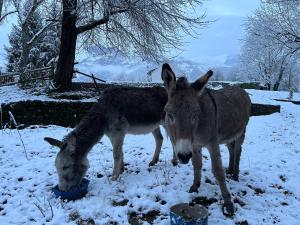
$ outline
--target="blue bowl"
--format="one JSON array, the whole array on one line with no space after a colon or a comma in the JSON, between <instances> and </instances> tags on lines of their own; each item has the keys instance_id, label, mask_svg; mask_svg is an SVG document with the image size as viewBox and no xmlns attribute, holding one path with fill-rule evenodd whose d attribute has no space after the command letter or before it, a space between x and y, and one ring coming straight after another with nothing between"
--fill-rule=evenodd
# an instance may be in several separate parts
<instances>
[{"instance_id":1,"label":"blue bowl","mask_svg":"<svg viewBox=\"0 0 300 225\"><path fill-rule=\"evenodd\" d=\"M89 180L84 178L83 178L79 186L71 188L70 190L66 191L60 191L57 184L56 186L52 188L52 190L56 197L57 198L61 197L61 199L68 200L68 201L72 200L76 200L81 198L85 196L87 192L88 188Z\"/></svg>"},{"instance_id":2,"label":"blue bowl","mask_svg":"<svg viewBox=\"0 0 300 225\"><path fill-rule=\"evenodd\" d=\"M208 210L203 206L197 204L191 203L183 203L172 206L170 209L170 217L171 225L207 225L208 223Z\"/></svg>"}]
</instances>

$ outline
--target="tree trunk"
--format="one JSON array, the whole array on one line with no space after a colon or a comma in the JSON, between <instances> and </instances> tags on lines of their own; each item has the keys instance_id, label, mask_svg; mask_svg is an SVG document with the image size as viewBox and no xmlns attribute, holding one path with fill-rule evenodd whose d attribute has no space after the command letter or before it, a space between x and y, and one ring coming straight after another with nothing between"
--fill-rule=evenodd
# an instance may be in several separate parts
<instances>
[{"instance_id":1,"label":"tree trunk","mask_svg":"<svg viewBox=\"0 0 300 225\"><path fill-rule=\"evenodd\" d=\"M20 83L23 84L26 80L30 78L28 75L27 68L28 63L29 59L29 56L30 48L27 47L29 46L25 44L27 43L22 43L23 47L22 46L22 51L20 59L19 67L20 79Z\"/></svg>"},{"instance_id":2,"label":"tree trunk","mask_svg":"<svg viewBox=\"0 0 300 225\"><path fill-rule=\"evenodd\" d=\"M280 83L280 82L281 81L277 80L274 85L273 87L273 91L278 91Z\"/></svg>"},{"instance_id":3,"label":"tree trunk","mask_svg":"<svg viewBox=\"0 0 300 225\"><path fill-rule=\"evenodd\" d=\"M282 80L285 69L285 67L281 68L281 69L279 73L279 75L273 87L273 91L278 91L280 84Z\"/></svg>"},{"instance_id":4,"label":"tree trunk","mask_svg":"<svg viewBox=\"0 0 300 225\"><path fill-rule=\"evenodd\" d=\"M55 84L59 91L67 91L71 89L72 80L73 74L73 69L74 65L76 48L77 36L77 30L76 25L77 17L76 13L77 5L77 0L62 0L63 5L63 9L61 39L59 54L58 62L56 71L54 79Z\"/></svg>"},{"instance_id":5,"label":"tree trunk","mask_svg":"<svg viewBox=\"0 0 300 225\"><path fill-rule=\"evenodd\" d=\"M19 63L19 68L18 68L20 75L20 82L23 86L25 80L29 79L28 74L26 74L26 72L28 65L30 50L30 48L28 44L26 43L30 40L29 27L28 21L24 21L21 26L21 38L22 50Z\"/></svg>"}]
</instances>

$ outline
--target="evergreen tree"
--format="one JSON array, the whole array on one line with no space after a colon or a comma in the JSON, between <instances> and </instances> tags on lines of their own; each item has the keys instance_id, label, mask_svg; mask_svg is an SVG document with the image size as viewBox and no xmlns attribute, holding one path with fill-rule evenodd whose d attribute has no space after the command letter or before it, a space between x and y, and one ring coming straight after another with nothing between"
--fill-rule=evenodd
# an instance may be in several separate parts
<instances>
[{"instance_id":1,"label":"evergreen tree","mask_svg":"<svg viewBox=\"0 0 300 225\"><path fill-rule=\"evenodd\" d=\"M26 58L26 63L25 69L31 69L40 68L44 67L48 65L50 61L57 57L59 48L59 25L54 26L50 26L34 41L32 45L26 46L26 42L27 43L45 27L47 22L43 19L39 10L34 11L32 15L26 22L27 26L24 28L24 18L26 18L28 10L31 6L31 0L27 0L24 5L24 7L22 10L21 16L17 24L13 26L11 33L9 36L9 46L5 48L7 55L7 62L8 60L7 69L8 72L20 72L22 65L20 59L22 55L22 51L28 51L28 55ZM57 13L52 11L50 14ZM24 50L24 46L26 47Z\"/></svg>"},{"instance_id":2,"label":"evergreen tree","mask_svg":"<svg viewBox=\"0 0 300 225\"><path fill-rule=\"evenodd\" d=\"M20 39L21 34L21 30L19 26L15 25L13 25L12 30L9 36L9 47L5 46L5 50L7 55L7 62L8 62L6 66L8 72L17 72L18 70L19 65L19 61L21 54L22 49Z\"/></svg>"}]
</instances>

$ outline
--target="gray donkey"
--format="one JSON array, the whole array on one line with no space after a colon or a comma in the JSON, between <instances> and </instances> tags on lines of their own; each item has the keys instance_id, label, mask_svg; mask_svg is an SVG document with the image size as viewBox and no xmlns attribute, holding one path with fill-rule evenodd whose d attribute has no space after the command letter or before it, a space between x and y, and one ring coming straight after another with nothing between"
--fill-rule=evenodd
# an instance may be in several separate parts
<instances>
[{"instance_id":1,"label":"gray donkey","mask_svg":"<svg viewBox=\"0 0 300 225\"><path fill-rule=\"evenodd\" d=\"M224 202L223 209L223 213L230 216L234 214L234 207L231 199L231 195L226 186L224 170L223 170L220 151L219 144L227 144L230 154L229 172L237 179L239 168L239 160L241 153L241 146L243 142L247 123L249 119L251 107L251 102L249 96L243 89L236 87L230 87L219 90L210 90L205 87L209 79L213 73L209 71L193 83L189 84L186 78L182 77L176 80L175 75L168 64L164 64L162 68L162 79L168 94L168 100L165 106L165 125L169 136L173 145L174 150L180 162L186 164L191 157L194 170L194 180L189 192L196 192L200 186L202 165L202 156L201 147L207 147L211 156L212 170L219 184Z\"/></svg>"},{"instance_id":2,"label":"gray donkey","mask_svg":"<svg viewBox=\"0 0 300 225\"><path fill-rule=\"evenodd\" d=\"M144 134L152 132L156 142L156 149L152 161L148 164L151 166L158 162L163 138L159 126L163 120L163 111L167 98L166 90L162 87L139 88L133 87L122 87L120 88L115 88L104 91L98 103L96 103L80 122L75 129L71 132L61 141L52 138L46 137L45 140L52 145L60 148L55 161L56 168L59 178L59 189L65 191L79 184L84 176L88 168L88 163L87 154L91 149L102 137L105 133L109 138L113 147L113 152L114 164L112 176L112 180L116 180L124 170L123 154L122 147L126 133L135 134Z\"/></svg>"}]
</instances>

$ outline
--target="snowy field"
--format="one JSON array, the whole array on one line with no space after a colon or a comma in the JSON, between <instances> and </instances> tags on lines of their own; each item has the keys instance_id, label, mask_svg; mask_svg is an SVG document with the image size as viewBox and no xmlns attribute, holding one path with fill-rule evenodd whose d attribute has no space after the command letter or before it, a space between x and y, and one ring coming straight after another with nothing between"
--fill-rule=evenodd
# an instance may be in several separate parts
<instances>
[{"instance_id":1,"label":"snowy field","mask_svg":"<svg viewBox=\"0 0 300 225\"><path fill-rule=\"evenodd\" d=\"M236 215L232 218L225 218L221 211L221 194L211 171L210 160L207 150L203 150L203 163L202 182L198 193L187 193L194 177L191 163L174 167L171 165L172 151L170 141L165 137L162 150L160 163L149 169L148 164L152 157L155 145L153 135L127 136L124 145L124 152L126 169L117 182L109 179L112 172L112 152L109 140L105 137L97 144L89 154L90 166L87 176L90 181L88 193L83 199L69 202L64 202L54 197L50 190L58 181L54 165L54 161L57 150L43 141L43 137L48 136L60 139L72 129L55 126L50 126L46 128L25 129L20 131L30 159L26 160L21 142L16 130L0 130L0 225L17 224L51 224L55 225L72 224L129 224L129 219L132 224L136 224L137 218L144 221L139 224L154 224L165 225L170 224L168 216L170 207L177 203L194 201L204 203L209 209L209 225L216 225L247 224L256 225L275 224L296 225L300 224L300 175L300 106L289 103L277 102L270 99L277 98L284 98L289 95L285 92L271 92L250 90L252 101L258 103L281 104L281 112L267 116L251 117L247 130L241 161L241 168L240 181L236 182L228 179L227 183L235 201ZM228 165L228 152L225 146L221 146L224 167ZM0 103L15 100L12 95L9 99L1 87ZM295 94L295 99L300 100L300 94Z\"/></svg>"}]
</instances>

